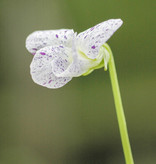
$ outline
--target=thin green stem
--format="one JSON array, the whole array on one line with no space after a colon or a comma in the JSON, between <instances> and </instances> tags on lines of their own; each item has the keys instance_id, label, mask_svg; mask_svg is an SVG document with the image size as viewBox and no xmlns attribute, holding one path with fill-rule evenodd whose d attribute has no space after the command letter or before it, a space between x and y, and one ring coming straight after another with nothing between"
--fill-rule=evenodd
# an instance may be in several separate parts
<instances>
[{"instance_id":1,"label":"thin green stem","mask_svg":"<svg viewBox=\"0 0 156 164\"><path fill-rule=\"evenodd\" d=\"M119 127L121 138L123 148L126 164L134 164L133 158L132 155L131 148L129 140L128 132L125 117L122 102L120 93L118 81L117 76L115 65L115 64L112 52L110 48L106 43L104 46L108 51L110 55L109 64L108 63L109 67L110 77L111 80L113 93L115 104L117 116Z\"/></svg>"}]
</instances>

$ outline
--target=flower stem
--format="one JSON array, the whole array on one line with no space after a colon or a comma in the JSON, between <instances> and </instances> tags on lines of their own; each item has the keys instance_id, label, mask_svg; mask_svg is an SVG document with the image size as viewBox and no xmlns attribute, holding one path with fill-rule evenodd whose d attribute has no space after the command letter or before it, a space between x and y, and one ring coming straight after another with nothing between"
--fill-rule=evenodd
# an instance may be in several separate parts
<instances>
[{"instance_id":1,"label":"flower stem","mask_svg":"<svg viewBox=\"0 0 156 164\"><path fill-rule=\"evenodd\" d=\"M106 43L104 46L108 51L110 55L109 64L110 79L111 79L113 95L114 97L115 104L117 116L119 127L121 138L123 148L126 164L134 164L133 158L131 150L131 148L129 140L128 132L127 128L126 121L123 108L120 92L119 87L117 76L115 65L115 64L112 52L110 48Z\"/></svg>"}]
</instances>

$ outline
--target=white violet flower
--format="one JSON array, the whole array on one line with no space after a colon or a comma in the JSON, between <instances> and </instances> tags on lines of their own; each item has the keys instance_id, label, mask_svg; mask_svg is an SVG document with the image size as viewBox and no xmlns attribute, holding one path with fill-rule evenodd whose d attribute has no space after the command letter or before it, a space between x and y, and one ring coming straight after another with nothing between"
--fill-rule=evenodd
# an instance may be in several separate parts
<instances>
[{"instance_id":1,"label":"white violet flower","mask_svg":"<svg viewBox=\"0 0 156 164\"><path fill-rule=\"evenodd\" d=\"M83 75L87 75L95 69L103 67L107 70L107 64L109 61L109 54L105 47L103 46L105 43L122 24L123 23L121 19L110 19L95 26L85 31L78 34L73 31L74 30L68 29L52 30L40 31L36 31L29 35L26 40L26 47L30 53L34 55L34 57L30 66L31 74L33 81L38 84L48 88L59 88L63 86L70 81L73 77L77 77Z\"/></svg>"}]
</instances>

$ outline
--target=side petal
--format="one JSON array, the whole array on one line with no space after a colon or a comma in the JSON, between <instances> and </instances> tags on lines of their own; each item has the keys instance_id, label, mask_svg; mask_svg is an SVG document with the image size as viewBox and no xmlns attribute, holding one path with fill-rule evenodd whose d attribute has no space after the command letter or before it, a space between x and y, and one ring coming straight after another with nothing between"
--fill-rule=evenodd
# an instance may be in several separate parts
<instances>
[{"instance_id":1,"label":"side petal","mask_svg":"<svg viewBox=\"0 0 156 164\"><path fill-rule=\"evenodd\" d=\"M100 47L110 38L113 34L122 24L123 23L121 19L110 19L95 26L85 31L80 33L77 37L77 43L79 50L85 53L88 57L88 58L95 59L98 55Z\"/></svg>"},{"instance_id":2,"label":"side petal","mask_svg":"<svg viewBox=\"0 0 156 164\"><path fill-rule=\"evenodd\" d=\"M35 55L36 51L37 51L42 48L48 46L60 45L62 44L68 47L69 47L73 44L72 43L74 32L73 30L65 29L61 29L59 30L52 30L40 31L36 31L29 35L26 39L26 47L28 51L34 55Z\"/></svg>"},{"instance_id":3,"label":"side petal","mask_svg":"<svg viewBox=\"0 0 156 164\"><path fill-rule=\"evenodd\" d=\"M67 83L73 78L71 77L56 77L53 72L51 62L56 58L59 56L62 57L60 56L64 57L64 55L66 54L60 53L64 51L64 48L60 47L48 46L50 47L45 47L36 52L36 54L34 57L30 66L30 71L33 81L38 84L48 88L59 88L63 86Z\"/></svg>"}]
</instances>

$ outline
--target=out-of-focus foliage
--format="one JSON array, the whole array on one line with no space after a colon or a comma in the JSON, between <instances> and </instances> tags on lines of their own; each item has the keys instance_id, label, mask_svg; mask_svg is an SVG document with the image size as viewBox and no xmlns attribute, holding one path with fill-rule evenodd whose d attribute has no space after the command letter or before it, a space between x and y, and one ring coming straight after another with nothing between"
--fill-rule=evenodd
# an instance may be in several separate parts
<instances>
[{"instance_id":1,"label":"out-of-focus foliage","mask_svg":"<svg viewBox=\"0 0 156 164\"><path fill-rule=\"evenodd\" d=\"M156 59L155 54L156 50L154 34L156 29L155 16L155 8L153 0L122 1L112 0L108 1L104 0L40 0L36 1L28 0L1 0L0 5L0 95L0 163L3 164L53 164L80 164L93 163L120 164L124 163L124 159L121 144L111 88L108 72L104 72L103 69L95 71L86 77L75 78L63 88L55 90L46 89L33 83L29 73L29 67L32 57L25 49L25 39L27 35L36 30L68 28L73 28L75 31L80 32L98 23L111 18L121 18L124 22L123 26L118 30L108 42L113 51L116 63L120 85L130 138L135 161L139 164L152 164L156 163L156 123L155 119L156 113L156 107L155 96L156 98L155 83L156 79L155 74L156 67L155 63Z\"/></svg>"}]
</instances>

